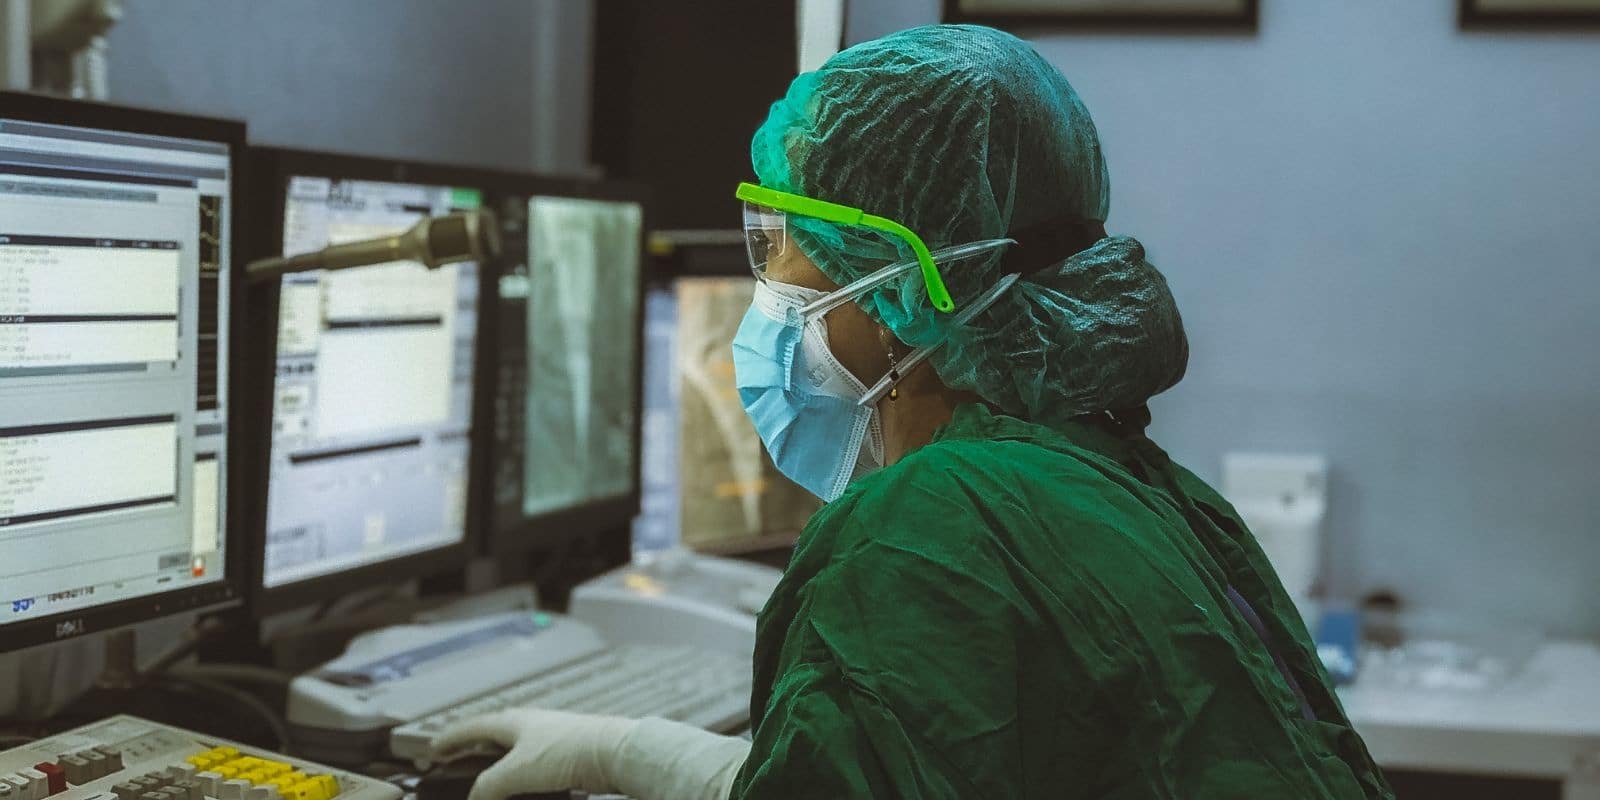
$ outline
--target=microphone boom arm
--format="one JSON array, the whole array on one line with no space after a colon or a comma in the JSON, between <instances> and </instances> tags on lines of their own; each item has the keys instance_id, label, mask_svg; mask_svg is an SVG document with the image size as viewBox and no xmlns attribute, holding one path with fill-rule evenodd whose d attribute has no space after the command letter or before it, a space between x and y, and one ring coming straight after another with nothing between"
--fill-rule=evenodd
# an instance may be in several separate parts
<instances>
[{"instance_id":1,"label":"microphone boom arm","mask_svg":"<svg viewBox=\"0 0 1600 800\"><path fill-rule=\"evenodd\" d=\"M271 257L253 261L246 268L246 280L251 283L275 280L286 274L317 269L336 270L397 261L416 261L431 269L447 264L470 260L482 262L497 257L501 248L494 214L486 209L425 218L403 233L325 247L319 250L293 256Z\"/></svg>"}]
</instances>

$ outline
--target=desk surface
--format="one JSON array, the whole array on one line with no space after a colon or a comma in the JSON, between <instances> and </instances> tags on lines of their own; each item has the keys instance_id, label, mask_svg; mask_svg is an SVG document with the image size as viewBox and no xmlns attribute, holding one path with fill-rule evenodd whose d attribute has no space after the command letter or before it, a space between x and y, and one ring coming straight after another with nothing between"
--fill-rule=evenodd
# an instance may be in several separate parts
<instances>
[{"instance_id":1,"label":"desk surface","mask_svg":"<svg viewBox=\"0 0 1600 800\"><path fill-rule=\"evenodd\" d=\"M1340 696L1351 719L1380 764L1421 769L1565 777L1600 762L1600 646L1590 642L1548 642L1527 663L1523 670L1504 686L1481 692L1430 691L1355 685L1340 690Z\"/></svg>"}]
</instances>

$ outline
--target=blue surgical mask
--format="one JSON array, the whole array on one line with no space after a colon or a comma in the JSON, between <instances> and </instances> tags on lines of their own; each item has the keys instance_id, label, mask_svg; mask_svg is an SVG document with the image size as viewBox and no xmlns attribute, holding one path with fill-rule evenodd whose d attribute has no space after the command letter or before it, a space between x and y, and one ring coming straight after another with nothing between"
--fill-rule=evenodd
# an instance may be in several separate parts
<instances>
[{"instance_id":1,"label":"blue surgical mask","mask_svg":"<svg viewBox=\"0 0 1600 800\"><path fill-rule=\"evenodd\" d=\"M733 357L737 387L744 407L780 472L824 501L834 500L851 480L882 465L883 453L881 427L874 408L861 402L868 389L828 349L826 326L821 314L803 322L801 310L825 295L815 290L772 282L758 282L752 302L733 341Z\"/></svg>"},{"instance_id":2,"label":"blue surgical mask","mask_svg":"<svg viewBox=\"0 0 1600 800\"><path fill-rule=\"evenodd\" d=\"M735 377L742 404L780 472L827 503L838 497L849 483L883 464L882 431L875 404L900 380L940 345L916 349L872 387L867 387L841 363L829 348L825 315L834 308L918 267L913 263L892 265L832 293L766 280L758 281L752 302L732 342ZM993 303L1018 277L1010 274L956 315L952 323L959 326ZM969 244L935 253L936 259L954 261L1008 245L1005 239Z\"/></svg>"}]
</instances>

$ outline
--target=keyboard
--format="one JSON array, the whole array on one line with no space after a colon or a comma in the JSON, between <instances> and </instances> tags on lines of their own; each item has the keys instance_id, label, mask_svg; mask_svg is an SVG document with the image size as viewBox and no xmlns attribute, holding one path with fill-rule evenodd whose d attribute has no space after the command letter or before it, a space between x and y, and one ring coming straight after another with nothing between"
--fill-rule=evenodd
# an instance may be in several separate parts
<instances>
[{"instance_id":1,"label":"keyboard","mask_svg":"<svg viewBox=\"0 0 1600 800\"><path fill-rule=\"evenodd\" d=\"M736 732L748 723L751 674L749 659L714 651L654 645L621 645L595 653L551 671L503 687L462 704L394 728L390 738L391 751L400 758L427 761L433 738L456 721L511 708L536 708L621 716L633 718L659 717L722 733Z\"/></svg>"},{"instance_id":2,"label":"keyboard","mask_svg":"<svg viewBox=\"0 0 1600 800\"><path fill-rule=\"evenodd\" d=\"M119 715L0 753L0 800L215 800L399 800L402 792L392 784L298 759L126 715Z\"/></svg>"}]
</instances>

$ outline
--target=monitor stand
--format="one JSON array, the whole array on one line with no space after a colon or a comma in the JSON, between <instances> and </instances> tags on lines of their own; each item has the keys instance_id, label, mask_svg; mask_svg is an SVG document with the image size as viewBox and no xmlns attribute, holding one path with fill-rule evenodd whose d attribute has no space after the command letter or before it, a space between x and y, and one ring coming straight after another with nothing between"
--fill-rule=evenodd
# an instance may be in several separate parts
<instances>
[{"instance_id":1,"label":"monitor stand","mask_svg":"<svg viewBox=\"0 0 1600 800\"><path fill-rule=\"evenodd\" d=\"M104 644L104 657L100 674L92 690L119 691L130 691L139 685L141 676L137 661L137 634L133 629L114 631L106 636Z\"/></svg>"}]
</instances>

